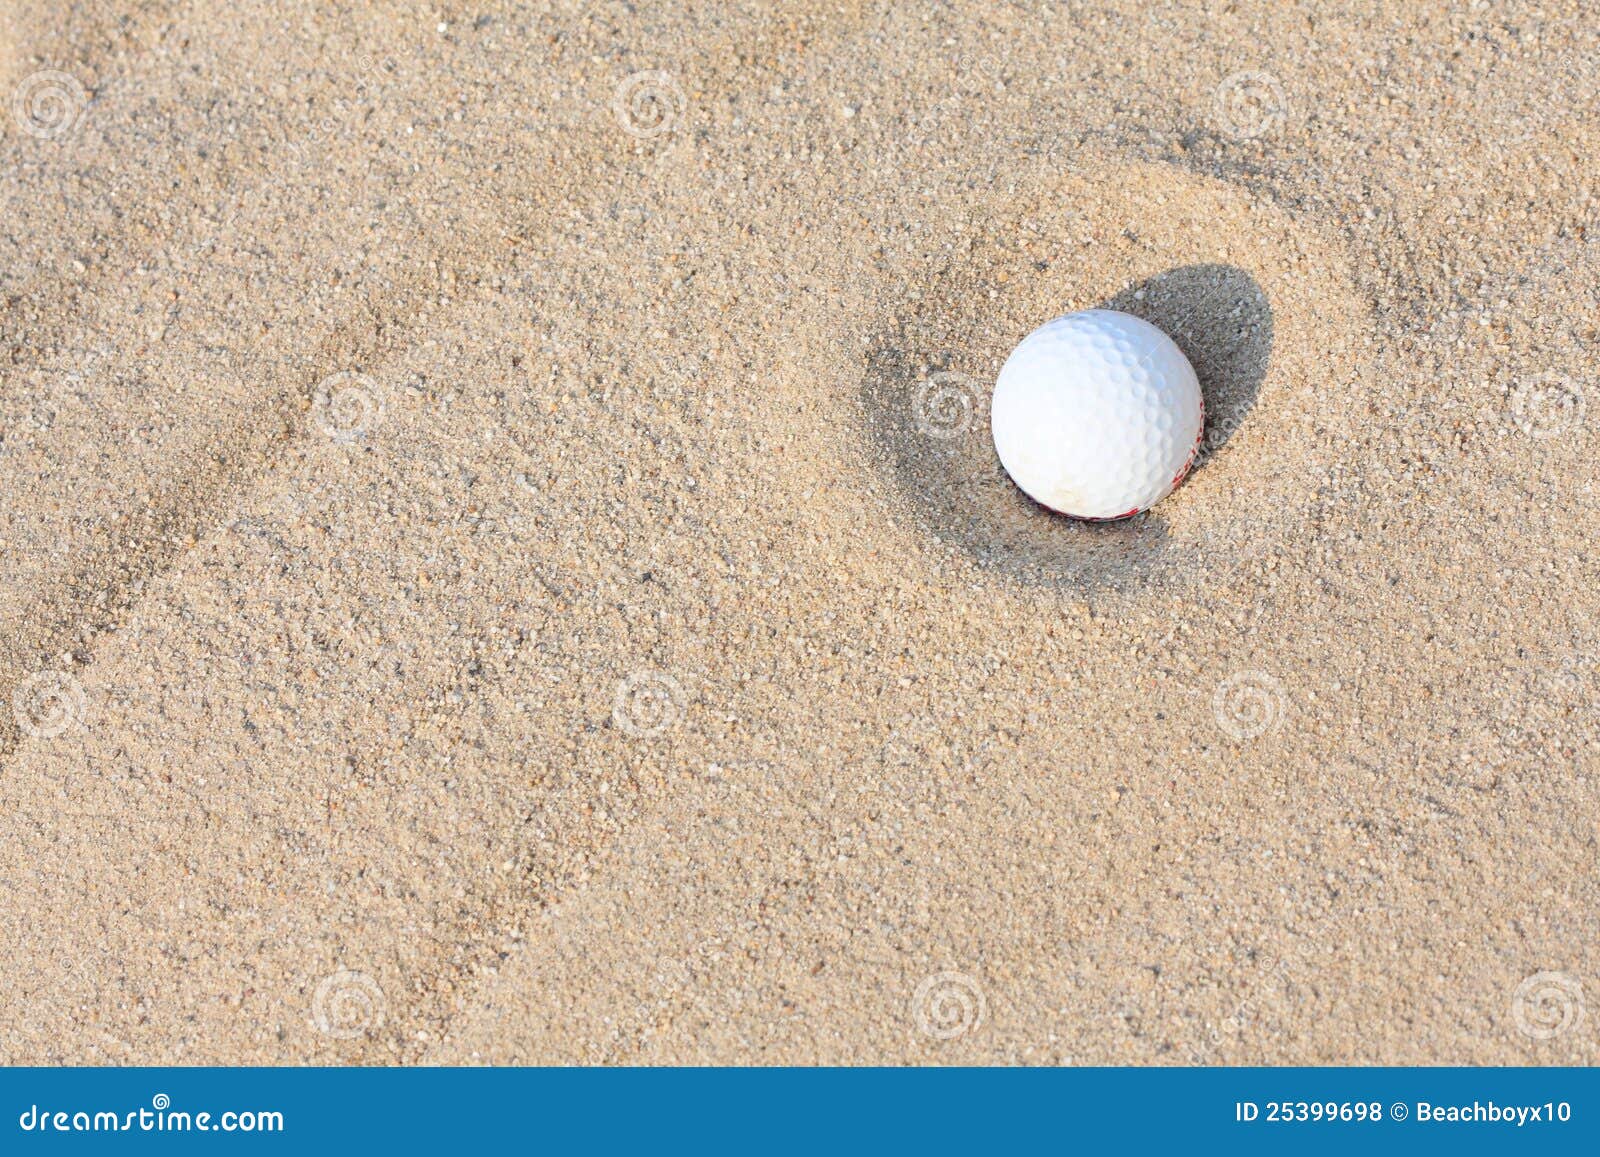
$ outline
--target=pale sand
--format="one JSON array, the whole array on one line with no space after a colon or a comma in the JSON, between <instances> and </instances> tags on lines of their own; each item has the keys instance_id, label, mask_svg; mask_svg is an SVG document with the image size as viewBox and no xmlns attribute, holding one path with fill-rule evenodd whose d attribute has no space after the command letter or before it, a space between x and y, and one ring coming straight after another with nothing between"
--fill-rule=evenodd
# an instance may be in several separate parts
<instances>
[{"instance_id":1,"label":"pale sand","mask_svg":"<svg viewBox=\"0 0 1600 1157\"><path fill-rule=\"evenodd\" d=\"M1595 393L1598 47L1585 6L1372 6L1361 16L1252 5L871 8L802 4L734 15L620 5L334 6L22 3L0 8L0 609L0 692L24 706L0 711L0 1057L9 1062L1595 1063L1600 1039L1600 814L1596 771L1595 414L1543 403ZM1107 302L1161 321L1197 361L1208 394L1210 454L1185 487L1143 520L1093 529L1040 513L1006 483L987 443L986 388L1023 333L1058 312ZM672 110L661 133L613 106L630 76ZM11 94L45 83L61 98L25 131ZM1216 95L1242 69L1266 102L1233 106Z\"/></svg>"}]
</instances>

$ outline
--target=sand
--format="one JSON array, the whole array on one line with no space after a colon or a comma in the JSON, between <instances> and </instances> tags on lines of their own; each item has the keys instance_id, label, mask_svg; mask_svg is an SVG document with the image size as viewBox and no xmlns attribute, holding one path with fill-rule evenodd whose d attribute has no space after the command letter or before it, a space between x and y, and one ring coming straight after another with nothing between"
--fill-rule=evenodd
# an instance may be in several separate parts
<instances>
[{"instance_id":1,"label":"sand","mask_svg":"<svg viewBox=\"0 0 1600 1157\"><path fill-rule=\"evenodd\" d=\"M57 4L19 0L0 21L0 1057L10 1063L978 1063L987 1064L1594 1063L1600 1059L1600 800L1596 780L1595 425L1598 34L1583 5L975 5L485 5ZM1061 311L1109 303L1162 323L1197 364L1210 412L1204 461L1183 488L1142 519L1096 528L1047 516L1010 488L988 445L986 397L999 363L1027 330Z\"/></svg>"}]
</instances>

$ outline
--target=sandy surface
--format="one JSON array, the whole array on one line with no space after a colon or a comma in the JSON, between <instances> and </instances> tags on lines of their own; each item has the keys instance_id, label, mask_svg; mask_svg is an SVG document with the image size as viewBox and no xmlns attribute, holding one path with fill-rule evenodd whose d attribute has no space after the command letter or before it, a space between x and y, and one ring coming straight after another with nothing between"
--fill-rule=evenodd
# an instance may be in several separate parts
<instances>
[{"instance_id":1,"label":"sandy surface","mask_svg":"<svg viewBox=\"0 0 1600 1157\"><path fill-rule=\"evenodd\" d=\"M789 5L449 4L10 3L0 7L0 1018L0 1058L14 1062L1593 1063L1599 1059L1600 816L1594 467L1600 68L1586 5ZM1160 322L1192 356L1208 397L1205 461L1152 515L1107 528L1050 518L1008 486L987 440L992 375L1022 334L1060 311L1110 303Z\"/></svg>"}]
</instances>

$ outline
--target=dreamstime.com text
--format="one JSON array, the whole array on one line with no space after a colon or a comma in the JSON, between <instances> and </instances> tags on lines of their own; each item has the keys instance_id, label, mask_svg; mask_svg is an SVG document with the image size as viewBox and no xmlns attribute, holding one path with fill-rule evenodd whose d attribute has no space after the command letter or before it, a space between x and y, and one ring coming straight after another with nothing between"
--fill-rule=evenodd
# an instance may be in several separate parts
<instances>
[{"instance_id":1,"label":"dreamstime.com text","mask_svg":"<svg viewBox=\"0 0 1600 1157\"><path fill-rule=\"evenodd\" d=\"M286 1129L282 1111L263 1110L187 1111L171 1109L171 1099L163 1093L153 1096L150 1107L127 1111L58 1109L31 1104L18 1118L19 1128L25 1133L118 1133L123 1132L168 1133L212 1132L229 1133L282 1133Z\"/></svg>"}]
</instances>

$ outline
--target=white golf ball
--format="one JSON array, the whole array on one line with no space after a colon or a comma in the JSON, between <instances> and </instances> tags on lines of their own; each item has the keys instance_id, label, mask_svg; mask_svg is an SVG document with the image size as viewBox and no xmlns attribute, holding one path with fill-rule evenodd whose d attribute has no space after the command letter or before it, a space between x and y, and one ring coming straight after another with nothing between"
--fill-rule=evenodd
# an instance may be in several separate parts
<instances>
[{"instance_id":1,"label":"white golf ball","mask_svg":"<svg viewBox=\"0 0 1600 1157\"><path fill-rule=\"evenodd\" d=\"M1057 512L1085 520L1112 520L1141 513L1172 491L1184 477L1196 453L1203 430L1203 400L1196 373L1177 345L1155 325L1119 311L1097 309L1077 312L1054 319L1029 334L1006 360L996 383L992 406L992 434L1000 461L1011 478L1032 499Z\"/></svg>"}]
</instances>

